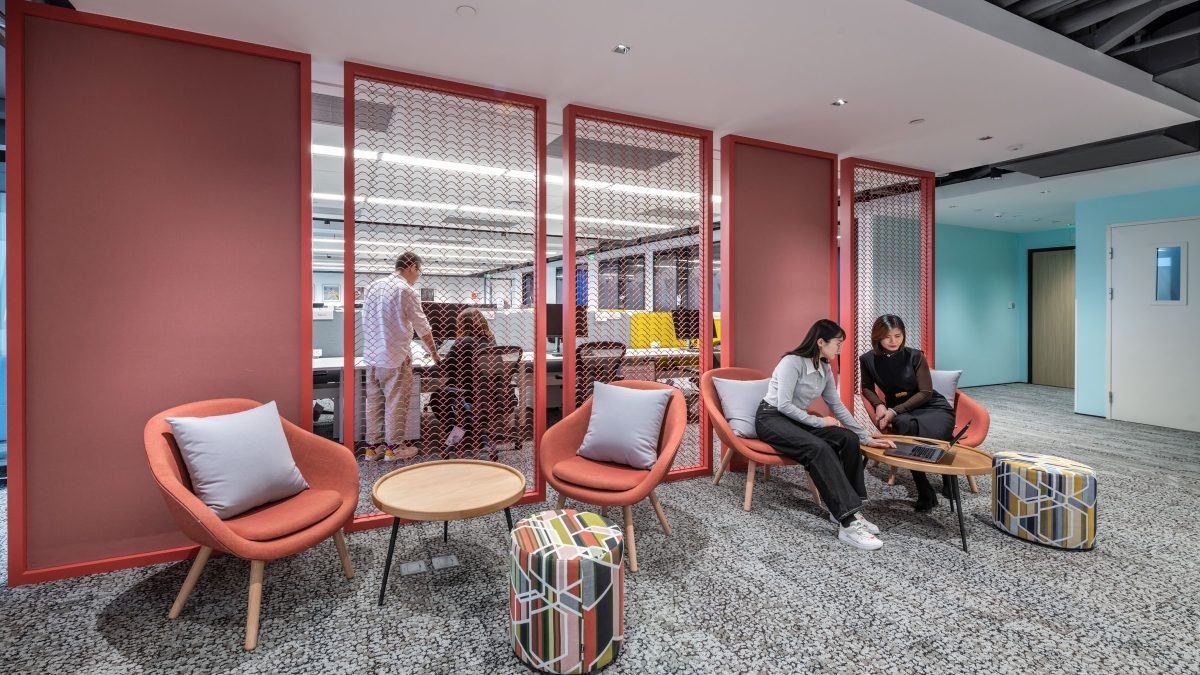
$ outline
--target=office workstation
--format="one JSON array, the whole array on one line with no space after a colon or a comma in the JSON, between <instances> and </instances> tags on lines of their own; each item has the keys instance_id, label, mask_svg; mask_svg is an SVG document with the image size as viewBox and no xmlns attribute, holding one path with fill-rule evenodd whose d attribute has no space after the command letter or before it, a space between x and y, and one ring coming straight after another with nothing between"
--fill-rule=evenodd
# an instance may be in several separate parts
<instances>
[{"instance_id":1,"label":"office workstation","mask_svg":"<svg viewBox=\"0 0 1200 675\"><path fill-rule=\"evenodd\" d=\"M1198 661L1186 588L1200 582L1188 513L1200 494L1200 426L1190 391L1200 372L1186 355L1199 326L1200 274L1188 274L1200 237L1200 95L1188 78L1200 2L788 2L432 3L162 3L145 0L7 1L3 18L4 309L0 363L7 378L4 580L0 595L9 670L99 672L693 673L902 672L1190 672Z\"/></svg>"}]
</instances>

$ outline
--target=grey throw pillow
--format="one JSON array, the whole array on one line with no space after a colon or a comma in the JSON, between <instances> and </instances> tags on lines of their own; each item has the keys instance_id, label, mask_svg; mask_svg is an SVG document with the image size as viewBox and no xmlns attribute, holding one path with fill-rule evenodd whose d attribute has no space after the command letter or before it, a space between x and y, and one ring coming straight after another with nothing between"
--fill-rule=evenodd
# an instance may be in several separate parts
<instances>
[{"instance_id":1,"label":"grey throw pillow","mask_svg":"<svg viewBox=\"0 0 1200 675\"><path fill-rule=\"evenodd\" d=\"M736 435L742 438L757 439L755 419L758 407L767 394L770 379L754 380L735 380L712 378L720 399L721 407L725 418Z\"/></svg>"},{"instance_id":2,"label":"grey throw pillow","mask_svg":"<svg viewBox=\"0 0 1200 675\"><path fill-rule=\"evenodd\" d=\"M649 470L658 458L658 446L663 420L674 389L638 390L595 382L589 426L582 444L576 454L588 459L611 462Z\"/></svg>"},{"instance_id":3,"label":"grey throw pillow","mask_svg":"<svg viewBox=\"0 0 1200 675\"><path fill-rule=\"evenodd\" d=\"M945 397L952 407L955 405L956 391L962 374L961 370L948 371L931 369L930 373L933 389Z\"/></svg>"},{"instance_id":4,"label":"grey throw pillow","mask_svg":"<svg viewBox=\"0 0 1200 675\"><path fill-rule=\"evenodd\" d=\"M194 493L222 519L230 518L257 506L292 496L308 487L294 461L282 427L276 404L272 401L259 407L233 414L204 417L167 418L179 447L191 480Z\"/></svg>"}]
</instances>

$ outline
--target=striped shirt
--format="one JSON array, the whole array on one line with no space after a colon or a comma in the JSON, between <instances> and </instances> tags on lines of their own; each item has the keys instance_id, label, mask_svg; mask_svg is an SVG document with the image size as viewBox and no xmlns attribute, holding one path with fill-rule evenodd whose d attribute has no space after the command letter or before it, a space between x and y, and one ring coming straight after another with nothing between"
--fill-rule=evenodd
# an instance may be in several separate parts
<instances>
[{"instance_id":1,"label":"striped shirt","mask_svg":"<svg viewBox=\"0 0 1200 675\"><path fill-rule=\"evenodd\" d=\"M416 290L396 272L368 285L364 291L362 314L363 348L364 363L368 366L387 368L398 368L411 358L411 342L415 336L423 337L430 334L431 328L422 308L420 298Z\"/></svg>"}]
</instances>

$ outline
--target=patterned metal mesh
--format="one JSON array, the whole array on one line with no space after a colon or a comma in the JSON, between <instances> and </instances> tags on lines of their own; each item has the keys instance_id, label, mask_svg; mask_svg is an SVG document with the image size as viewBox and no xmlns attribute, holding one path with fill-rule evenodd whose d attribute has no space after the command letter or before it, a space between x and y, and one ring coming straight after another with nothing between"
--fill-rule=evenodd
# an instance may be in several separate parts
<instances>
[{"instance_id":1,"label":"patterned metal mesh","mask_svg":"<svg viewBox=\"0 0 1200 675\"><path fill-rule=\"evenodd\" d=\"M355 383L355 446L360 454L385 442L399 461L365 462L361 480L368 486L383 474L405 463L454 458L488 459L510 465L524 472L530 491L535 491L534 409L533 356L535 345L533 298L533 277L520 271L543 267L535 259L538 183L537 114L533 107L358 77L353 83L355 101L354 220L354 291L356 352L365 365ZM393 273L398 256L410 250L422 259L420 280L415 284L442 360L438 366L420 340L409 341L387 300L401 287ZM405 343L411 346L413 378L411 387L370 365L402 351ZM410 459L405 445L419 450Z\"/></svg>"},{"instance_id":2,"label":"patterned metal mesh","mask_svg":"<svg viewBox=\"0 0 1200 675\"><path fill-rule=\"evenodd\" d=\"M869 422L870 418L860 396L861 382L857 356L871 349L870 333L874 322L881 314L896 314L904 320L907 330L907 345L920 349L927 349L925 336L931 336L933 308L926 301L932 297L933 269L933 229L928 196L933 184L920 176L857 165L853 168L853 198L855 257L854 264L854 356L852 360L854 371L854 413L860 421Z\"/></svg>"},{"instance_id":3,"label":"patterned metal mesh","mask_svg":"<svg viewBox=\"0 0 1200 675\"><path fill-rule=\"evenodd\" d=\"M575 198L575 303L587 306L586 323L581 314L577 326L575 380L563 394L567 410L590 397L594 382L610 382L618 379L661 381L680 388L689 404L689 426L674 463L674 471L709 466L710 437L702 443L698 377L708 367L701 350L701 320L712 326L710 295L711 264L701 262L709 254L712 230L702 203L711 197L704 164L712 161L701 138L580 115L576 117L574 145Z\"/></svg>"}]
</instances>

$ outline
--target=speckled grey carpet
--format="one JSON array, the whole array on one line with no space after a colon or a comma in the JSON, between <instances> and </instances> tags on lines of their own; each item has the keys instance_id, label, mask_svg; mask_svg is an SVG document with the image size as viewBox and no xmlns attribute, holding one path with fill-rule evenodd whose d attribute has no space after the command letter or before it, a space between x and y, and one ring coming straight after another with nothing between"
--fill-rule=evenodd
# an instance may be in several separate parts
<instances>
[{"instance_id":1,"label":"speckled grey carpet","mask_svg":"<svg viewBox=\"0 0 1200 675\"><path fill-rule=\"evenodd\" d=\"M668 484L659 491L676 533L664 538L648 504L636 507L640 572L627 576L626 649L607 673L778 672L1200 672L1200 537L1194 515L1200 492L1200 435L1071 415L1071 391L1009 384L971 391L994 415L987 448L1051 452L1087 462L1099 471L1101 507L1098 547L1090 553L1067 553L1030 545L997 532L989 524L990 485L983 479L978 494L965 493L971 553L960 549L956 521L944 506L929 515L915 515L903 501L913 494L908 476L889 489L882 468L870 469L868 516L885 529L883 550L867 554L842 545L808 495L798 469L774 472L771 482L757 485L753 513L740 510L744 477L734 474L715 487L704 478ZM449 547L462 561L460 568L393 579L386 607L374 604L387 540L383 529L348 537L358 577L342 579L332 543L267 567L260 646L250 654L241 651L248 563L226 557L212 560L179 621L167 621L166 611L186 574L186 562L0 591L0 639L8 672L272 672L525 673L506 643L506 542L501 514L452 526ZM401 530L399 561L444 551L437 523Z\"/></svg>"}]
</instances>

